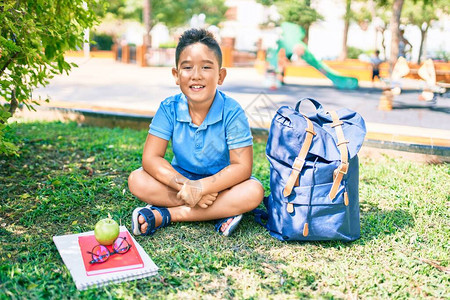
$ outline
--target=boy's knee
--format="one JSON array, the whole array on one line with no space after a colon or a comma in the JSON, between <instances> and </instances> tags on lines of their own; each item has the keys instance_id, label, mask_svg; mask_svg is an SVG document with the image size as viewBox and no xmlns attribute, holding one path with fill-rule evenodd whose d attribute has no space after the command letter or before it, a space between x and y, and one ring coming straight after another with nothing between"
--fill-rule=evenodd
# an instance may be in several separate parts
<instances>
[{"instance_id":1,"label":"boy's knee","mask_svg":"<svg viewBox=\"0 0 450 300\"><path fill-rule=\"evenodd\" d=\"M140 191L140 186L142 186L142 179L140 175L141 169L139 169L132 172L131 173L128 178L128 186L130 191L133 195L137 196L139 189Z\"/></svg>"},{"instance_id":2,"label":"boy's knee","mask_svg":"<svg viewBox=\"0 0 450 300\"><path fill-rule=\"evenodd\" d=\"M259 181L251 179L250 182L251 182L251 186L249 188L249 195L251 195L250 200L252 208L253 209L259 206L263 199L264 195L264 189L262 185Z\"/></svg>"}]
</instances>

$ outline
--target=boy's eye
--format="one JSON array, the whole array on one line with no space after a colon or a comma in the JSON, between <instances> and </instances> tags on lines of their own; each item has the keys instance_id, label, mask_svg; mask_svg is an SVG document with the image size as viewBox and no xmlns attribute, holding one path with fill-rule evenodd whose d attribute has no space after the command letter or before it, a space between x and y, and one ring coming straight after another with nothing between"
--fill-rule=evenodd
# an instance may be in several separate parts
<instances>
[{"instance_id":1,"label":"boy's eye","mask_svg":"<svg viewBox=\"0 0 450 300\"><path fill-rule=\"evenodd\" d=\"M211 67L209 66L205 66L202 68L207 69L211 69Z\"/></svg>"},{"instance_id":2,"label":"boy's eye","mask_svg":"<svg viewBox=\"0 0 450 300\"><path fill-rule=\"evenodd\" d=\"M183 66L182 69L192 69L192 67L190 66Z\"/></svg>"}]
</instances>

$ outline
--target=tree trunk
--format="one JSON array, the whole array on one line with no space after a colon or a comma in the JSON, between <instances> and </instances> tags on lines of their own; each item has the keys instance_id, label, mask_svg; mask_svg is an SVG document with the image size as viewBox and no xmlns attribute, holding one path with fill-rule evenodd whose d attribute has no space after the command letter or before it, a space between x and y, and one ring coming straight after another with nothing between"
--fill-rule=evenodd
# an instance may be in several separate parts
<instances>
[{"instance_id":1,"label":"tree trunk","mask_svg":"<svg viewBox=\"0 0 450 300\"><path fill-rule=\"evenodd\" d=\"M341 53L339 57L339 60L345 60L347 57L347 46L348 34L350 22L351 4L351 0L346 0L346 11L344 17L344 31L343 38L342 49Z\"/></svg>"},{"instance_id":2,"label":"tree trunk","mask_svg":"<svg viewBox=\"0 0 450 300\"><path fill-rule=\"evenodd\" d=\"M305 31L305 35L303 39L303 42L307 45L308 45L309 37L309 30L311 25L309 24L304 26L303 26ZM310 7L311 5L311 1L309 0L305 0L305 2L306 6Z\"/></svg>"},{"instance_id":3,"label":"tree trunk","mask_svg":"<svg viewBox=\"0 0 450 300\"><path fill-rule=\"evenodd\" d=\"M383 53L386 60L387 55L386 46L385 33L386 29L384 28L380 30L381 34L382 40L381 42L383 50Z\"/></svg>"},{"instance_id":4,"label":"tree trunk","mask_svg":"<svg viewBox=\"0 0 450 300\"><path fill-rule=\"evenodd\" d=\"M425 28L420 27L421 34L421 38L419 52L417 63L419 64L421 63L421 59L423 50L424 43L429 26L426 22L426 24Z\"/></svg>"},{"instance_id":5,"label":"tree trunk","mask_svg":"<svg viewBox=\"0 0 450 300\"><path fill-rule=\"evenodd\" d=\"M11 95L10 106L9 111L11 115L11 117L13 116L18 106L18 102L16 98L16 91L17 90L13 89Z\"/></svg>"},{"instance_id":6,"label":"tree trunk","mask_svg":"<svg viewBox=\"0 0 450 300\"><path fill-rule=\"evenodd\" d=\"M390 73L392 73L393 68L397 60L399 52L399 38L400 34L399 29L400 23L400 19L403 3L404 5L404 0L394 0L392 8L392 14L390 22L391 38L390 64L389 65Z\"/></svg>"},{"instance_id":7,"label":"tree trunk","mask_svg":"<svg viewBox=\"0 0 450 300\"><path fill-rule=\"evenodd\" d=\"M150 48L151 46L151 36L150 32L152 27L151 24L151 0L143 0L143 19L145 28L144 43L146 49Z\"/></svg>"},{"instance_id":8,"label":"tree trunk","mask_svg":"<svg viewBox=\"0 0 450 300\"><path fill-rule=\"evenodd\" d=\"M304 27L305 33L305 37L304 35L303 42L307 45L308 45L309 35L309 31L310 25L305 25Z\"/></svg>"},{"instance_id":9,"label":"tree trunk","mask_svg":"<svg viewBox=\"0 0 450 300\"><path fill-rule=\"evenodd\" d=\"M375 4L373 0L369 0L369 8L371 15L372 19L372 23L374 22L377 16L376 15L376 11ZM377 50L378 44L378 33L379 31L377 27L375 27L375 33L374 46L374 50Z\"/></svg>"},{"instance_id":10,"label":"tree trunk","mask_svg":"<svg viewBox=\"0 0 450 300\"><path fill-rule=\"evenodd\" d=\"M4 71L6 70L9 65L10 64L12 63L14 59L18 56L19 52L15 52L12 57L9 58L1 68L0 71L0 76L3 75Z\"/></svg>"}]
</instances>

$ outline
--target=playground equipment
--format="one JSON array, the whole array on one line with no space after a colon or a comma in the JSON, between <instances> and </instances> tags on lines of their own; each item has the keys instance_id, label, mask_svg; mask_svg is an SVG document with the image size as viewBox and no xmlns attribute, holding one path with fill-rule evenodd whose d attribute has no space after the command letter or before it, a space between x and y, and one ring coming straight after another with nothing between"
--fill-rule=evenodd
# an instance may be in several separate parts
<instances>
[{"instance_id":1,"label":"playground equipment","mask_svg":"<svg viewBox=\"0 0 450 300\"><path fill-rule=\"evenodd\" d=\"M439 85L436 81L436 72L433 61L431 59L427 59L422 66L418 69L418 75L426 82L426 86L423 91L419 97L420 100L429 101L436 101L436 94L444 94L446 91L446 87L442 84Z\"/></svg>"},{"instance_id":2,"label":"playground equipment","mask_svg":"<svg viewBox=\"0 0 450 300\"><path fill-rule=\"evenodd\" d=\"M270 75L272 75L274 71L280 73L284 71L279 69L284 67L282 61L280 65L280 53L285 52L286 58L291 58L294 54L302 58L303 60L316 69L332 81L334 85L339 89L354 89L358 88L358 80L355 78L341 75L329 67L321 61L316 59L314 55L309 50L306 44L302 43L305 33L303 28L298 25L287 22L281 23L282 33L282 37L277 41L278 49L268 49L266 59L271 67Z\"/></svg>"},{"instance_id":3,"label":"playground equipment","mask_svg":"<svg viewBox=\"0 0 450 300\"><path fill-rule=\"evenodd\" d=\"M436 72L433 61L431 59L427 59L418 70L417 73L422 80L418 81L418 86L422 87L423 91L419 96L419 100L427 101L431 102L435 102L438 94L443 95L446 91L448 84L437 82L436 77ZM410 73L411 71L405 58L400 56L393 69L391 76L389 80L385 82L391 90L393 95L396 96L401 93L401 79Z\"/></svg>"},{"instance_id":4,"label":"playground equipment","mask_svg":"<svg viewBox=\"0 0 450 300\"><path fill-rule=\"evenodd\" d=\"M400 81L402 78L410 73L410 69L406 60L404 57L399 57L394 67L388 83L389 84L391 89L394 96L400 95L401 93L401 81Z\"/></svg>"},{"instance_id":5,"label":"playground equipment","mask_svg":"<svg viewBox=\"0 0 450 300\"><path fill-rule=\"evenodd\" d=\"M431 59L427 59L418 70L417 73L422 80L417 80L417 86L422 88L423 90L419 96L419 100L428 102L432 104L436 103L438 93L442 96L446 93L446 90L450 85L446 83L436 82L436 72L434 64ZM399 57L392 71L390 78L383 80L386 86L384 88L382 96L380 97L379 110L392 110L392 103L394 96L400 95L401 91L401 82L402 78L408 75L411 71L408 63L404 57Z\"/></svg>"}]
</instances>

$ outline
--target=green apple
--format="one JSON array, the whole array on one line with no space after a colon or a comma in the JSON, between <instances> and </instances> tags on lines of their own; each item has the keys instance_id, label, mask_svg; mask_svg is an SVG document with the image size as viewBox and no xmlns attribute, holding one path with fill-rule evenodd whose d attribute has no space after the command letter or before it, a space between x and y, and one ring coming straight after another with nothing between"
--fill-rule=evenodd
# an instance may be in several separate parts
<instances>
[{"instance_id":1,"label":"green apple","mask_svg":"<svg viewBox=\"0 0 450 300\"><path fill-rule=\"evenodd\" d=\"M111 245L116 240L119 235L119 226L117 222L111 218L106 218L97 222L94 229L94 234L97 241L102 245Z\"/></svg>"}]
</instances>

